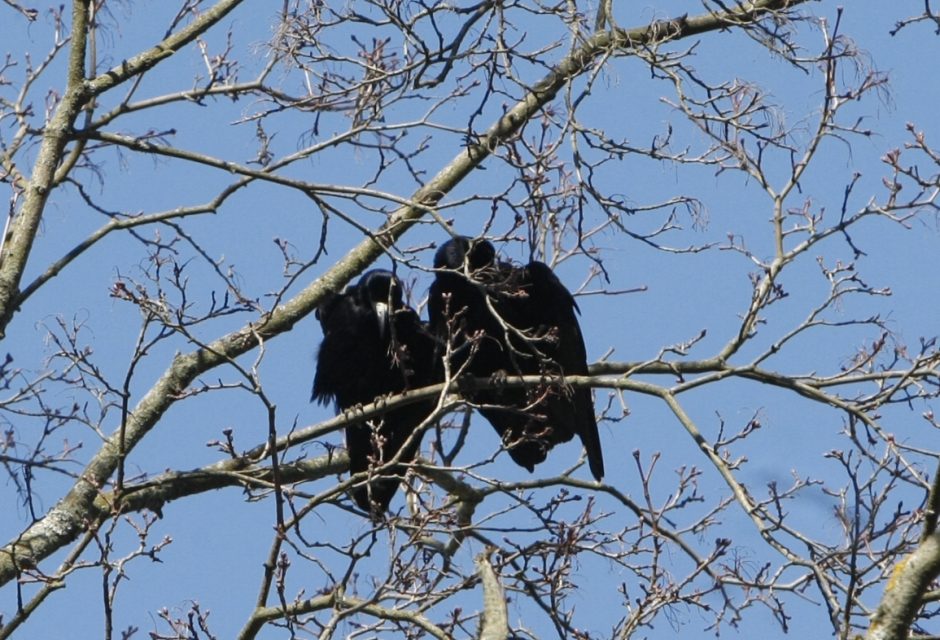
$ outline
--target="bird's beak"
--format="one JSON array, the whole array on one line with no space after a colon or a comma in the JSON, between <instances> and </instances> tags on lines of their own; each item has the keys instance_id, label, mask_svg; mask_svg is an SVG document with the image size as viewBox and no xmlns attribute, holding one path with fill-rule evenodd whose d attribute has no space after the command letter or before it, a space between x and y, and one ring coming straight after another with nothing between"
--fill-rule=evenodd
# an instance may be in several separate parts
<instances>
[{"instance_id":1,"label":"bird's beak","mask_svg":"<svg viewBox=\"0 0 940 640\"><path fill-rule=\"evenodd\" d=\"M389 304L382 302L376 302L374 306L379 325L379 330L380 336L384 339L386 338L388 333L389 313Z\"/></svg>"}]
</instances>

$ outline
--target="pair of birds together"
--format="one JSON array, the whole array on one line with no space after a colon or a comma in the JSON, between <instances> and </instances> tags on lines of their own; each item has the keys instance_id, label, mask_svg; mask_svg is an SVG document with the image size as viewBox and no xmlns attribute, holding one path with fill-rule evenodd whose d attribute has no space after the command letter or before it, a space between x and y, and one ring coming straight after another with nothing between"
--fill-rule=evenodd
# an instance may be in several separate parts
<instances>
[{"instance_id":1,"label":"pair of birds together","mask_svg":"<svg viewBox=\"0 0 940 640\"><path fill-rule=\"evenodd\" d=\"M495 428L513 461L532 472L555 444L568 441L577 433L586 449L591 474L599 481L605 473L591 390L564 385L563 375L587 375L586 350L576 315L578 308L573 297L545 263L535 261L522 268L497 260L494 246L486 240L456 236L441 246L434 257L435 278L428 295L429 324L423 323L416 312L404 303L401 283L390 271L372 270L343 292L331 295L316 311L323 330L312 397L322 404L333 400L340 411L443 381L448 368L451 375L467 375L498 380L509 375L542 375L544 382L522 388L495 384L462 393ZM408 464L414 460L421 443L416 429L433 413L438 401L432 397L388 410L380 417L345 427L351 474L369 472L366 480L353 486L352 497L361 508L374 514L386 512Z\"/></svg>"}]
</instances>

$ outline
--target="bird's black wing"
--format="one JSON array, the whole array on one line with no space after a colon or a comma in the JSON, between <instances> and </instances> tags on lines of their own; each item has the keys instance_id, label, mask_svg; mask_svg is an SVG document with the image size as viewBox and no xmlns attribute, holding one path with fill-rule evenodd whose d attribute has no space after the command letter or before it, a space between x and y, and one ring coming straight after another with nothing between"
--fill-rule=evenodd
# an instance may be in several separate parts
<instances>
[{"instance_id":1,"label":"bird's black wing","mask_svg":"<svg viewBox=\"0 0 940 640\"><path fill-rule=\"evenodd\" d=\"M434 398L415 402L386 412L377 427L363 424L347 427L347 442L356 442L355 446L350 446L351 472L355 473L385 464L397 457L397 463L382 471L382 477L354 490L354 498L361 507L382 512L386 511L409 464L416 458L422 439L415 433L416 429L434 410L436 403ZM392 317L393 334L388 344L391 366L388 379L388 392L396 394L437 383L434 364L435 340L413 310L406 307L396 311Z\"/></svg>"},{"instance_id":2,"label":"bird's black wing","mask_svg":"<svg viewBox=\"0 0 940 640\"><path fill-rule=\"evenodd\" d=\"M506 343L506 334L499 318L493 314L486 299L504 286L506 279L513 275L495 260L495 250L489 241L457 237L443 244L436 253L434 263L437 273L429 291L428 305L430 324L441 348L449 343L451 349L450 368L452 373L462 372L471 376L488 378L517 372ZM532 422L532 415L525 410L527 405L526 390L504 388L469 391L465 385L462 394L476 405L497 432L514 461L530 471L545 459L546 449L542 443L528 436L527 426Z\"/></svg>"},{"instance_id":3,"label":"bird's black wing","mask_svg":"<svg viewBox=\"0 0 940 640\"><path fill-rule=\"evenodd\" d=\"M382 359L383 349L373 312L360 302L354 290L349 290L332 296L316 311L323 331L323 339L318 351L317 364L311 399L323 404L333 401L339 409L345 409L360 403L370 402L379 394L383 393L383 385L378 372L385 367L381 363L376 367L376 360Z\"/></svg>"},{"instance_id":4,"label":"bird's black wing","mask_svg":"<svg viewBox=\"0 0 940 640\"><path fill-rule=\"evenodd\" d=\"M541 361L540 372L563 376L588 374L586 349L577 316L578 308L573 296L545 263L534 261L525 267L520 279L523 293L513 305L519 316L517 322L532 334L531 346L536 350ZM603 457L590 388L564 388L546 395L548 419L558 442L570 439L573 432L577 434L585 447L591 472L599 481L604 475Z\"/></svg>"},{"instance_id":5,"label":"bird's black wing","mask_svg":"<svg viewBox=\"0 0 940 640\"><path fill-rule=\"evenodd\" d=\"M587 374L586 350L577 318L577 306L573 297L547 265L535 261L523 268L496 261L494 248L489 242L458 237L442 245L435 256L434 266L438 271L429 293L430 324L441 341L451 340L456 354L450 365L453 372L465 366L466 371L478 377L546 374L554 377ZM573 389L563 384L537 385L523 389L498 387L477 391L468 395L498 433L514 461L530 471L544 460L553 446L578 435L586 448L592 474L599 480L603 475L603 461L590 389ZM469 271L474 281L469 281L464 271Z\"/></svg>"},{"instance_id":6,"label":"bird's black wing","mask_svg":"<svg viewBox=\"0 0 940 640\"><path fill-rule=\"evenodd\" d=\"M364 275L358 284L327 300L318 312L324 335L319 351L312 398L322 402L335 400L338 409L343 410L362 404L370 403L383 396L431 384L434 376L433 355L435 342L412 309L402 305L398 281L389 271L373 271ZM415 429L434 409L434 401L422 401L391 410L375 419L346 426L346 438L352 474L363 472L398 457L400 463L382 470L382 475L354 488L352 494L359 507L374 513L386 511L397 489L405 465L413 460L420 445L420 438L409 438Z\"/></svg>"}]
</instances>

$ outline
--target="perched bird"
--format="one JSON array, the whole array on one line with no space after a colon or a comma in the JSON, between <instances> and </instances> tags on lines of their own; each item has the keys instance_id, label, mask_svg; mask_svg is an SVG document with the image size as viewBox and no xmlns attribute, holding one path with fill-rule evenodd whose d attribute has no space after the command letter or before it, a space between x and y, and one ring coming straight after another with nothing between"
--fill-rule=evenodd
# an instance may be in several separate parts
<instances>
[{"instance_id":1,"label":"perched bird","mask_svg":"<svg viewBox=\"0 0 940 640\"><path fill-rule=\"evenodd\" d=\"M341 293L333 295L318 308L317 313L323 332L323 339L319 349L312 398L322 404L334 401L338 411L372 402L381 397L427 386L435 381L435 341L414 310L404 304L401 283L390 271L374 270L364 274L358 282ZM352 489L353 498L361 508L374 514L386 512L404 473L404 466L414 459L420 444L419 437L409 438L417 428L432 412L436 404L433 399L408 404L367 421L349 425L346 429L346 443L350 458L350 472L354 474L377 468L399 455L399 463L376 472L378 476Z\"/></svg>"},{"instance_id":2,"label":"perched bird","mask_svg":"<svg viewBox=\"0 0 940 640\"><path fill-rule=\"evenodd\" d=\"M500 378L509 375L542 375L562 378L525 388L496 388L472 392L470 398L496 430L514 461L530 471L546 458L549 449L578 435L586 450L590 469L596 480L603 478L603 458L590 389L565 386L564 375L588 375L585 345L576 314L580 312L573 297L545 263L534 261L523 267L496 260L495 247L487 240L455 237L441 246L434 257L436 276L429 293L430 326L440 343L451 344L451 373L463 371L478 377Z\"/></svg>"}]
</instances>

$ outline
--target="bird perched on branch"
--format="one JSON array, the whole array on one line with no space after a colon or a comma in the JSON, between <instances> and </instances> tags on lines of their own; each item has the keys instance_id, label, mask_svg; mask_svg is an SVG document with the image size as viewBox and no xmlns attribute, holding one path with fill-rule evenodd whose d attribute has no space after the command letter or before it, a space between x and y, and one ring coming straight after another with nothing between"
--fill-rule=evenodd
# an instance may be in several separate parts
<instances>
[{"instance_id":1,"label":"bird perched on branch","mask_svg":"<svg viewBox=\"0 0 940 640\"><path fill-rule=\"evenodd\" d=\"M597 481L604 477L603 459L591 392L589 388L573 388L563 383L566 375L587 375L586 349L576 314L580 312L573 297L545 263L534 261L523 267L497 260L494 246L486 240L455 237L441 246L433 259L437 275L430 289L428 305L431 329L442 343L448 340L451 347L450 367L453 374L463 371L477 377L502 378L513 375L543 375L546 381L523 388L496 387L472 392L469 398L497 431L514 462L532 471L554 445L570 440L577 433L586 450L590 470Z\"/></svg>"},{"instance_id":2,"label":"bird perched on branch","mask_svg":"<svg viewBox=\"0 0 940 640\"><path fill-rule=\"evenodd\" d=\"M323 330L323 339L319 349L312 398L322 404L332 400L340 411L372 402L380 398L433 384L435 375L435 340L413 309L404 304L401 283L390 271L374 270L364 274L358 282L341 293L331 295L316 311ZM414 431L433 412L436 402L432 399L419 401L390 410L380 416L345 427L351 474L367 471L375 476L353 487L352 495L358 506L374 514L386 512L408 464L416 457L421 438ZM387 467L382 466L397 456L399 462Z\"/></svg>"}]
</instances>

